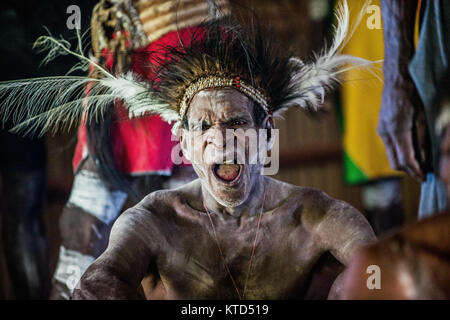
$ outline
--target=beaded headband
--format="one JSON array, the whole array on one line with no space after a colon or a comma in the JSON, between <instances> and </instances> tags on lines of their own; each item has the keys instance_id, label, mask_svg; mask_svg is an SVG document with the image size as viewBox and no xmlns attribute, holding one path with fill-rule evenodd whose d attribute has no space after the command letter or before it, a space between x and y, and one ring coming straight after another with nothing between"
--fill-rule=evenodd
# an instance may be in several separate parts
<instances>
[{"instance_id":1,"label":"beaded headband","mask_svg":"<svg viewBox=\"0 0 450 320\"><path fill-rule=\"evenodd\" d=\"M214 76L210 76L206 77L203 77L195 81L186 89L183 97L180 104L180 118L182 119L186 113L190 102L196 93L205 89L216 88L224 88L229 87L234 88L238 90L250 98L261 106L267 114L271 114L269 107L266 96L260 91L252 86L249 85L238 77L233 78L229 78Z\"/></svg>"}]
</instances>

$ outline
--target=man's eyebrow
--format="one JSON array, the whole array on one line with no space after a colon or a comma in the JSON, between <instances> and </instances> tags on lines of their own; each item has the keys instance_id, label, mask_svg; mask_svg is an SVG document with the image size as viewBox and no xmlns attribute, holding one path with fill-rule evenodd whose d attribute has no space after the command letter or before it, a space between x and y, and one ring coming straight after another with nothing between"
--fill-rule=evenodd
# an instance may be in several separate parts
<instances>
[{"instance_id":1,"label":"man's eyebrow","mask_svg":"<svg viewBox=\"0 0 450 320\"><path fill-rule=\"evenodd\" d=\"M190 120L188 126L192 128L194 127L203 126L209 126L210 124L208 119L204 117L197 119Z\"/></svg>"},{"instance_id":2,"label":"man's eyebrow","mask_svg":"<svg viewBox=\"0 0 450 320\"><path fill-rule=\"evenodd\" d=\"M245 114L246 115L232 115L226 118L226 119L222 122L227 123L239 120L242 121L248 121L250 120L249 116Z\"/></svg>"}]
</instances>

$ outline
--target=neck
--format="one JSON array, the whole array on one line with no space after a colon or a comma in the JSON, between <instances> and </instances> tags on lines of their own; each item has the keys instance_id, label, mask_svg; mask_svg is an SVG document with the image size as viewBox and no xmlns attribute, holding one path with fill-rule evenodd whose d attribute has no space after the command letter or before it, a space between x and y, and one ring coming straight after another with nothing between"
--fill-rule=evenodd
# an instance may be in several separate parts
<instances>
[{"instance_id":1,"label":"neck","mask_svg":"<svg viewBox=\"0 0 450 320\"><path fill-rule=\"evenodd\" d=\"M256 216L259 214L264 200L265 182L264 176L258 175L254 182L248 198L241 204L235 207L228 207L223 205L216 201L209 191L202 185L202 193L203 201L204 205L209 212L217 215L226 216L230 216L238 218L246 216Z\"/></svg>"}]
</instances>

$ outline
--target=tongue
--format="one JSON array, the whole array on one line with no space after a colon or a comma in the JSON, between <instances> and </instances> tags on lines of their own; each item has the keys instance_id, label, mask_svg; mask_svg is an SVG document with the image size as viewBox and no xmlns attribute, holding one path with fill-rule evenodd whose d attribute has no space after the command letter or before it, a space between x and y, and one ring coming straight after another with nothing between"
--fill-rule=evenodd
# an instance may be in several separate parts
<instances>
[{"instance_id":1,"label":"tongue","mask_svg":"<svg viewBox=\"0 0 450 320\"><path fill-rule=\"evenodd\" d=\"M239 172L239 165L233 164L222 164L218 166L216 170L216 174L222 179L226 181L232 181L238 176Z\"/></svg>"}]
</instances>

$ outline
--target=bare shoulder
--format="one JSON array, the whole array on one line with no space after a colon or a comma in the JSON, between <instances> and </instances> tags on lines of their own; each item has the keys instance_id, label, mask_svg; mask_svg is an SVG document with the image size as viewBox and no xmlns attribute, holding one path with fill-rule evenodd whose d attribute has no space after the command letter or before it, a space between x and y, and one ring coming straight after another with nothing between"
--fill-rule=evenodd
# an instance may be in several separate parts
<instances>
[{"instance_id":1,"label":"bare shoulder","mask_svg":"<svg viewBox=\"0 0 450 320\"><path fill-rule=\"evenodd\" d=\"M325 219L335 215L337 219L345 219L344 215L340 214L342 212L348 212L347 216L361 215L358 211L349 204L343 201L332 198L324 192L318 189L310 187L303 187L294 185L273 179L270 179L271 189L274 190L273 195L282 201L288 201L296 207L295 213L302 222L303 226L312 228L318 224L322 223Z\"/></svg>"},{"instance_id":2,"label":"bare shoulder","mask_svg":"<svg viewBox=\"0 0 450 320\"><path fill-rule=\"evenodd\" d=\"M147 219L153 219L157 218L160 221L170 221L170 223L174 223L174 218L181 212L186 212L187 203L191 203L197 201L201 196L201 186L200 181L197 179L177 188L173 189L158 190L149 194L139 203L135 206L135 210L144 210L147 214Z\"/></svg>"},{"instance_id":3,"label":"bare shoulder","mask_svg":"<svg viewBox=\"0 0 450 320\"><path fill-rule=\"evenodd\" d=\"M333 198L324 192L314 188L304 188L298 193L299 200L302 205L302 224L310 228L318 228L330 224L336 227L342 224L351 224L356 221L360 221L366 224L366 219L359 211L350 204L342 200Z\"/></svg>"},{"instance_id":4,"label":"bare shoulder","mask_svg":"<svg viewBox=\"0 0 450 320\"><path fill-rule=\"evenodd\" d=\"M138 205L148 209L156 206L158 210L162 207L159 206L167 207L165 206L173 206L173 202L181 200L187 198L198 197L200 193L201 184L199 178L194 180L174 189L166 189L155 191L147 195Z\"/></svg>"},{"instance_id":5,"label":"bare shoulder","mask_svg":"<svg viewBox=\"0 0 450 320\"><path fill-rule=\"evenodd\" d=\"M289 184L277 181L273 186L274 190L280 190L276 196L281 195L289 204L296 219L305 231L315 234L320 241L323 249L331 251L340 261L346 264L354 252L357 248L375 241L376 237L370 225L362 213L346 202L332 198L324 192L314 188L294 186Z\"/></svg>"},{"instance_id":6,"label":"bare shoulder","mask_svg":"<svg viewBox=\"0 0 450 320\"><path fill-rule=\"evenodd\" d=\"M162 235L173 220L173 216L175 215L177 204L181 203L183 198L183 194L187 192L179 189L174 189L172 190L160 190L150 193L134 206L122 213L114 224L112 231L123 233L127 232L131 232L134 234L141 234L150 235L154 239L158 234Z\"/></svg>"}]
</instances>

